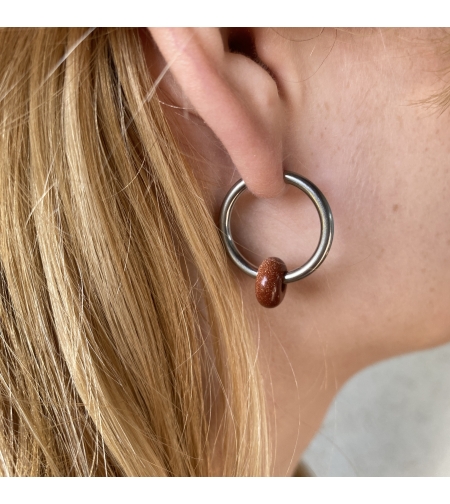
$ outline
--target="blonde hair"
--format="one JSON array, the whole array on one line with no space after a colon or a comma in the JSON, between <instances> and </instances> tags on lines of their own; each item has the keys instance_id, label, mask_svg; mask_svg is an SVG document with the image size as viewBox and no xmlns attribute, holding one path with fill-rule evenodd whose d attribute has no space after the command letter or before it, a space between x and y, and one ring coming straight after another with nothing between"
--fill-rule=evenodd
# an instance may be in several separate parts
<instances>
[{"instance_id":1,"label":"blonde hair","mask_svg":"<svg viewBox=\"0 0 450 504\"><path fill-rule=\"evenodd\" d=\"M269 453L263 389L257 367L255 343L244 317L240 294L229 268L211 212L168 126L152 86L137 29L1 29L0 36L0 469L3 475L37 476L152 475L268 475Z\"/></svg>"}]
</instances>

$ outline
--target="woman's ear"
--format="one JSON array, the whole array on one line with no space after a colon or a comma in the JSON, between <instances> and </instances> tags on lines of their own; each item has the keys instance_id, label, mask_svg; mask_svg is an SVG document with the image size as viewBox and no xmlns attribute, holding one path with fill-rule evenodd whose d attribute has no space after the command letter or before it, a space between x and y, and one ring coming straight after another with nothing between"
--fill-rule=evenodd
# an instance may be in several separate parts
<instances>
[{"instance_id":1,"label":"woman's ear","mask_svg":"<svg viewBox=\"0 0 450 504\"><path fill-rule=\"evenodd\" d=\"M276 83L270 72L258 58L250 30L245 31L221 30L214 28L150 28L150 33L186 97L199 115L221 141L248 188L255 196L268 198L280 195L285 189L282 164L282 135L283 125L282 104Z\"/></svg>"}]
</instances>

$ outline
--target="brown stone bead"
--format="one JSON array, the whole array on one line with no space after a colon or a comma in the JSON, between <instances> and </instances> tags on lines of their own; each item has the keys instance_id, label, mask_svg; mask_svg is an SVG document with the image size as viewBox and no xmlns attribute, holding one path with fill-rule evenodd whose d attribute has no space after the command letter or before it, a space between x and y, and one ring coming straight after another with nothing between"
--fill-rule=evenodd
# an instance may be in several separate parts
<instances>
[{"instance_id":1,"label":"brown stone bead","mask_svg":"<svg viewBox=\"0 0 450 504\"><path fill-rule=\"evenodd\" d=\"M255 286L256 298L261 305L268 308L276 307L280 304L284 297L287 285L283 281L287 268L284 262L280 259L276 257L269 257L262 262L258 269Z\"/></svg>"}]
</instances>

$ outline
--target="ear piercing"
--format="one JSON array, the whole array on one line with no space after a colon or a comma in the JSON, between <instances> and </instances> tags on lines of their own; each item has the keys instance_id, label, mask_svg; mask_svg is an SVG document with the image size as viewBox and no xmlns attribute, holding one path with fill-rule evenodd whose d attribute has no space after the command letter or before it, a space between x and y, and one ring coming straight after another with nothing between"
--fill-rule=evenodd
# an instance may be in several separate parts
<instances>
[{"instance_id":1,"label":"ear piercing","mask_svg":"<svg viewBox=\"0 0 450 504\"><path fill-rule=\"evenodd\" d=\"M231 214L235 203L247 186L241 178L228 192L222 204L220 215L220 225L223 242L228 253L233 262L245 273L256 279L255 288L256 298L261 305L269 308L278 306L283 299L286 291L287 284L302 279L314 272L326 258L332 244L334 229L333 216L329 205L323 194L313 183L301 176L292 172L284 172L284 178L285 182L294 186L303 191L313 202L319 215L321 227L321 235L316 250L308 261L297 269L288 271L283 261L275 257L270 257L264 260L258 268L246 260L238 250L232 237L230 226Z\"/></svg>"}]
</instances>

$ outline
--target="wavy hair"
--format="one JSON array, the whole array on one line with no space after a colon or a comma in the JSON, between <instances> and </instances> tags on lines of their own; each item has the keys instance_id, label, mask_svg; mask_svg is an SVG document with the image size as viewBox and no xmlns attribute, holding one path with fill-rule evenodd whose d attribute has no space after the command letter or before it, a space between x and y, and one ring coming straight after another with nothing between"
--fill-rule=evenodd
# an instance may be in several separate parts
<instances>
[{"instance_id":1,"label":"wavy hair","mask_svg":"<svg viewBox=\"0 0 450 504\"><path fill-rule=\"evenodd\" d=\"M256 365L256 344L244 316L240 292L229 268L212 212L165 119L148 72L138 29L46 29L0 29L0 472L8 476L145 476L268 475L270 458L262 381Z\"/></svg>"}]
</instances>

